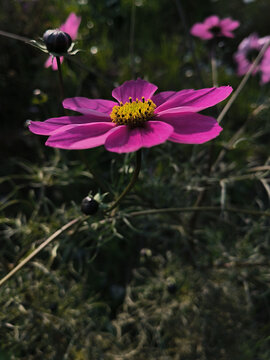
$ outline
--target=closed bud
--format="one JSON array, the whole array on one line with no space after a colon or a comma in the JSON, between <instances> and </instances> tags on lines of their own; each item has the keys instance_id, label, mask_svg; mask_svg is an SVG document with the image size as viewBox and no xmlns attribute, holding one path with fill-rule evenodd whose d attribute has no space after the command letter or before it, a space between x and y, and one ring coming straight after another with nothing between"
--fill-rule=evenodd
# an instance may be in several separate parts
<instances>
[{"instance_id":1,"label":"closed bud","mask_svg":"<svg viewBox=\"0 0 270 360\"><path fill-rule=\"evenodd\" d=\"M91 215L95 214L98 210L99 206L99 203L94 199L88 196L82 200L81 207L81 211L86 215Z\"/></svg>"},{"instance_id":2,"label":"closed bud","mask_svg":"<svg viewBox=\"0 0 270 360\"><path fill-rule=\"evenodd\" d=\"M70 47L72 43L72 40L69 34L60 30L56 29L52 29L54 30L48 30L44 33L43 38L43 40L46 46L48 51L53 54L61 55L65 54Z\"/></svg>"},{"instance_id":3,"label":"closed bud","mask_svg":"<svg viewBox=\"0 0 270 360\"><path fill-rule=\"evenodd\" d=\"M167 289L170 294L175 294L177 290L177 287L175 283L170 283L167 285Z\"/></svg>"},{"instance_id":4,"label":"closed bud","mask_svg":"<svg viewBox=\"0 0 270 360\"><path fill-rule=\"evenodd\" d=\"M175 279L171 277L170 276L167 280L167 291L171 294L175 294L177 290L177 287Z\"/></svg>"}]
</instances>

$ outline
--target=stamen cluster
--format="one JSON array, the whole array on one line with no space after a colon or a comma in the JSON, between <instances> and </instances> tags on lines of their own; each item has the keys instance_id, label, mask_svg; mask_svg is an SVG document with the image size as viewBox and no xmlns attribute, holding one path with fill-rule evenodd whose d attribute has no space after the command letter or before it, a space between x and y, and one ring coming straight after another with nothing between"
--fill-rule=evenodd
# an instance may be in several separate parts
<instances>
[{"instance_id":1,"label":"stamen cluster","mask_svg":"<svg viewBox=\"0 0 270 360\"><path fill-rule=\"evenodd\" d=\"M112 121L118 125L127 125L132 128L141 126L147 121L153 119L156 106L150 98L147 102L143 96L141 100L136 99L136 101L132 101L131 96L128 103L127 101L124 105L121 101L119 106L114 106L110 115Z\"/></svg>"}]
</instances>

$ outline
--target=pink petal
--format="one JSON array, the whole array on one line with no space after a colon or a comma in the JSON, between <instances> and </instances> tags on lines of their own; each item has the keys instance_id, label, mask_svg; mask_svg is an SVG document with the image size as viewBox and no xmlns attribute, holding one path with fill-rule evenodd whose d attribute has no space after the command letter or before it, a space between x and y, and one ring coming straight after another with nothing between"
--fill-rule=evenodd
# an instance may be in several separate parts
<instances>
[{"instance_id":1,"label":"pink petal","mask_svg":"<svg viewBox=\"0 0 270 360\"><path fill-rule=\"evenodd\" d=\"M173 134L169 138L170 141L181 143L192 144L200 144L208 141L218 136L222 129L214 118L195 113L184 113L180 114L169 114L162 116L162 121L163 121L173 126L174 130Z\"/></svg>"},{"instance_id":2,"label":"pink petal","mask_svg":"<svg viewBox=\"0 0 270 360\"><path fill-rule=\"evenodd\" d=\"M264 70L269 71L270 69L270 46L266 51L263 57L261 64L261 70Z\"/></svg>"},{"instance_id":3,"label":"pink petal","mask_svg":"<svg viewBox=\"0 0 270 360\"><path fill-rule=\"evenodd\" d=\"M233 89L229 86L222 86L217 88L208 88L197 90L190 89L188 90L183 90L178 92L168 100L155 109L155 113L159 114L163 112L197 112L209 107L213 106L220 102L229 96Z\"/></svg>"},{"instance_id":4,"label":"pink petal","mask_svg":"<svg viewBox=\"0 0 270 360\"><path fill-rule=\"evenodd\" d=\"M237 54L234 54L234 60L236 61L237 65L237 75L240 76L244 75L248 70L251 65L247 59L246 59L244 55L239 53L240 54L235 53Z\"/></svg>"},{"instance_id":5,"label":"pink petal","mask_svg":"<svg viewBox=\"0 0 270 360\"><path fill-rule=\"evenodd\" d=\"M59 126L63 126L66 124L59 125L51 123L44 121L45 122L35 121L31 121L29 127L28 127L31 132L35 134L42 135L49 135L59 128Z\"/></svg>"},{"instance_id":6,"label":"pink petal","mask_svg":"<svg viewBox=\"0 0 270 360\"><path fill-rule=\"evenodd\" d=\"M208 40L213 38L214 36L208 29L210 28L204 24L196 23L198 24L194 24L190 31L193 36L196 36L204 40Z\"/></svg>"},{"instance_id":7,"label":"pink petal","mask_svg":"<svg viewBox=\"0 0 270 360\"><path fill-rule=\"evenodd\" d=\"M90 99L83 97L75 97L73 98L68 98L63 101L63 107L67 109L73 110L79 112L83 114L94 114L98 116L104 117L105 113L107 118L111 112L113 107L119 104L113 101L100 99Z\"/></svg>"},{"instance_id":8,"label":"pink petal","mask_svg":"<svg viewBox=\"0 0 270 360\"><path fill-rule=\"evenodd\" d=\"M54 71L58 69L57 64L56 58L54 56L50 55L44 65L47 68L51 66ZM60 62L62 63L64 59L64 58L62 55L60 58Z\"/></svg>"},{"instance_id":9,"label":"pink petal","mask_svg":"<svg viewBox=\"0 0 270 360\"><path fill-rule=\"evenodd\" d=\"M235 37L233 33L230 31L228 31L221 29L221 36L227 37L230 38L234 38Z\"/></svg>"},{"instance_id":10,"label":"pink petal","mask_svg":"<svg viewBox=\"0 0 270 360\"><path fill-rule=\"evenodd\" d=\"M65 23L60 26L60 30L61 30L69 34L73 41L77 38L78 29L81 21L81 17L78 16L74 13L70 13L70 14L65 22Z\"/></svg>"},{"instance_id":11,"label":"pink petal","mask_svg":"<svg viewBox=\"0 0 270 360\"><path fill-rule=\"evenodd\" d=\"M220 21L220 25L222 29L223 30L228 31L232 31L239 27L240 23L239 21L233 20L230 18L225 18Z\"/></svg>"},{"instance_id":12,"label":"pink petal","mask_svg":"<svg viewBox=\"0 0 270 360\"><path fill-rule=\"evenodd\" d=\"M133 152L143 147L148 148L162 143L166 141L173 132L173 127L168 124L162 122L156 121L149 121L145 123L144 127L140 127L132 129L130 129L126 126L117 126L110 134L107 138L105 144L105 148L109 151L120 153L124 153Z\"/></svg>"},{"instance_id":13,"label":"pink petal","mask_svg":"<svg viewBox=\"0 0 270 360\"><path fill-rule=\"evenodd\" d=\"M262 72L261 83L262 84L268 83L270 80L270 71L268 72Z\"/></svg>"},{"instance_id":14,"label":"pink petal","mask_svg":"<svg viewBox=\"0 0 270 360\"><path fill-rule=\"evenodd\" d=\"M260 69L262 74L261 83L264 84L270 81L270 46L266 51L262 61L261 64Z\"/></svg>"},{"instance_id":15,"label":"pink petal","mask_svg":"<svg viewBox=\"0 0 270 360\"><path fill-rule=\"evenodd\" d=\"M218 26L220 24L220 20L218 16L217 15L213 15L205 19L204 24L208 26L209 28L211 27Z\"/></svg>"},{"instance_id":16,"label":"pink petal","mask_svg":"<svg viewBox=\"0 0 270 360\"><path fill-rule=\"evenodd\" d=\"M238 68L237 69L237 75L240 76L241 76L247 73L252 64L252 63L248 61L245 55L241 53L236 54L234 55L234 59L237 63ZM258 65L254 70L252 74L254 75L258 72L259 68Z\"/></svg>"},{"instance_id":17,"label":"pink petal","mask_svg":"<svg viewBox=\"0 0 270 360\"><path fill-rule=\"evenodd\" d=\"M47 59L44 65L44 67L48 68L48 67L52 66L53 57L51 54Z\"/></svg>"},{"instance_id":18,"label":"pink petal","mask_svg":"<svg viewBox=\"0 0 270 360\"><path fill-rule=\"evenodd\" d=\"M100 123L84 124L63 127L62 130L57 131L52 134L47 141L46 144L48 146L65 149L74 149L72 150L81 149L86 149L96 147L104 144L105 141L110 132L116 125L112 123Z\"/></svg>"},{"instance_id":19,"label":"pink petal","mask_svg":"<svg viewBox=\"0 0 270 360\"><path fill-rule=\"evenodd\" d=\"M266 36L261 38L258 40L259 46L260 44L260 48L262 48L266 42L267 43L270 39L270 36Z\"/></svg>"},{"instance_id":20,"label":"pink petal","mask_svg":"<svg viewBox=\"0 0 270 360\"><path fill-rule=\"evenodd\" d=\"M54 118L47 119L47 120L42 122L38 121L31 121L29 126L29 130L34 133L36 134L43 135L50 135L57 130L58 130L67 125L84 124L86 124L100 121L104 122L104 120L99 117L96 117L92 115L85 115L83 116L66 116ZM108 116L105 120L106 121L111 122L109 117Z\"/></svg>"},{"instance_id":21,"label":"pink petal","mask_svg":"<svg viewBox=\"0 0 270 360\"><path fill-rule=\"evenodd\" d=\"M130 96L132 99L132 101L136 101L137 97L140 101L143 96L146 100L151 99L151 98L154 93L157 89L157 86L146 81L141 79L136 79L138 80L132 80L124 82L122 85L116 88L112 91L112 96L117 100L124 103L128 102Z\"/></svg>"},{"instance_id":22,"label":"pink petal","mask_svg":"<svg viewBox=\"0 0 270 360\"><path fill-rule=\"evenodd\" d=\"M238 49L237 53L245 53L245 54L251 49L256 49L260 50L263 45L263 41L266 41L263 39L265 38L259 39L257 34L255 33L254 33L242 40L238 47Z\"/></svg>"},{"instance_id":23,"label":"pink petal","mask_svg":"<svg viewBox=\"0 0 270 360\"><path fill-rule=\"evenodd\" d=\"M175 95L177 93L174 91L165 91L157 94L152 97L152 100L156 106L159 106L166 101L171 97Z\"/></svg>"}]
</instances>

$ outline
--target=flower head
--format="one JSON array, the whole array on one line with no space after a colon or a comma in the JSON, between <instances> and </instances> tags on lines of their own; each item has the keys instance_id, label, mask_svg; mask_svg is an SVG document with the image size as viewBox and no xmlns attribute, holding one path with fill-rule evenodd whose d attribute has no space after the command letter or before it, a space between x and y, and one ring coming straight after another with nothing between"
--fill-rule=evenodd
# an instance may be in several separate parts
<instances>
[{"instance_id":1,"label":"flower head","mask_svg":"<svg viewBox=\"0 0 270 360\"><path fill-rule=\"evenodd\" d=\"M78 16L74 13L70 13L70 14L66 20L59 28L60 29L50 30L47 31L58 31L60 30L63 33L67 33L73 41L77 38L78 30L81 21L81 17ZM51 66L53 70L57 70L57 64L56 60L53 55L50 55L46 62L44 66L47 68ZM61 64L63 61L63 56L61 56L60 58ZM48 32L45 32L44 37L45 35Z\"/></svg>"},{"instance_id":2,"label":"flower head","mask_svg":"<svg viewBox=\"0 0 270 360\"><path fill-rule=\"evenodd\" d=\"M209 40L218 37L225 37L234 38L234 34L231 32L240 26L239 21L233 20L229 18L220 19L217 15L213 15L206 18L203 23L197 23L193 25L190 31L192 35L199 37L204 40Z\"/></svg>"},{"instance_id":3,"label":"flower head","mask_svg":"<svg viewBox=\"0 0 270 360\"><path fill-rule=\"evenodd\" d=\"M269 35L260 39L255 33L242 40L243 41L239 44L237 52L234 54L234 58L237 64L237 75L241 76L247 73L254 60L255 60L260 51L263 47L270 39ZM262 74L262 78L261 82L264 83L270 80L270 50L268 49L264 55L262 61L258 65L253 71L253 75L259 72L263 73Z\"/></svg>"},{"instance_id":4,"label":"flower head","mask_svg":"<svg viewBox=\"0 0 270 360\"><path fill-rule=\"evenodd\" d=\"M63 107L80 113L83 115L67 116L51 118L43 122L31 121L29 128L32 133L49 136L46 145L53 147L65 149L86 149L104 145L107 150L118 153L124 153L133 152L144 147L148 148L162 143L168 140L173 142L191 144L198 144L206 142L218 136L222 129L214 118L197 113L204 109L215 105L228 97L232 90L231 86L224 86L216 88L209 88L197 90L167 91L156 94L157 86L141 79L126 82L113 90L112 95L116 101L80 97L68 98L63 101Z\"/></svg>"},{"instance_id":5,"label":"flower head","mask_svg":"<svg viewBox=\"0 0 270 360\"><path fill-rule=\"evenodd\" d=\"M58 55L66 53L70 47L72 43L72 40L69 34L57 29L53 29L55 30L48 30L44 33L43 38L44 43L45 43L47 49L50 53Z\"/></svg>"}]
</instances>

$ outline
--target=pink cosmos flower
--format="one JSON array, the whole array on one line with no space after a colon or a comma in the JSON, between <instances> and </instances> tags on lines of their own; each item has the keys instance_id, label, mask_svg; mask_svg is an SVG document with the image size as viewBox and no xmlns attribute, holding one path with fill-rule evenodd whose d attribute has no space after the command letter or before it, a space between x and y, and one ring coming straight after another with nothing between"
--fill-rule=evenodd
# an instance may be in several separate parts
<instances>
[{"instance_id":1,"label":"pink cosmos flower","mask_svg":"<svg viewBox=\"0 0 270 360\"><path fill-rule=\"evenodd\" d=\"M126 82L113 90L112 95L117 101L97 99L90 99L82 97L67 98L63 102L63 107L80 113L83 115L67 116L51 118L43 122L32 121L29 127L30 131L36 134L49 136L46 145L53 147L65 149L86 149L104 145L107 150L118 153L124 153L133 152L144 147L148 148L162 143L168 140L179 143L198 144L206 142L218 136L222 129L214 118L196 113L204 109L215 105L228 97L232 90L231 86L224 86L216 88L208 88L197 90L167 91L154 95L158 87L142 79L138 79Z\"/></svg>"},{"instance_id":2,"label":"pink cosmos flower","mask_svg":"<svg viewBox=\"0 0 270 360\"><path fill-rule=\"evenodd\" d=\"M229 18L220 19L217 15L213 15L205 19L203 23L197 23L193 25L190 31L192 35L199 37L204 40L208 40L212 39L216 37L225 37L234 38L234 34L231 32L240 26L239 21L233 20Z\"/></svg>"},{"instance_id":3,"label":"pink cosmos flower","mask_svg":"<svg viewBox=\"0 0 270 360\"><path fill-rule=\"evenodd\" d=\"M81 21L81 17L78 16L74 13L70 13L70 14L66 20L58 29L62 31L68 33L73 41L77 38L78 30ZM47 68L51 66L53 70L57 70L57 63L55 58L51 54L44 65ZM62 55L60 58L61 63L62 63L64 58Z\"/></svg>"},{"instance_id":4,"label":"pink cosmos flower","mask_svg":"<svg viewBox=\"0 0 270 360\"><path fill-rule=\"evenodd\" d=\"M261 73L262 71L261 83L264 84L270 81L270 46L266 51L262 60L261 65Z\"/></svg>"},{"instance_id":5,"label":"pink cosmos flower","mask_svg":"<svg viewBox=\"0 0 270 360\"><path fill-rule=\"evenodd\" d=\"M246 38L239 44L237 52L234 54L234 58L237 64L237 75L241 76L247 73L250 67L260 51L267 41L268 42L270 39L269 35L260 39L257 34L254 33ZM254 75L261 70L262 76L261 84L262 83L268 82L270 79L270 49L268 49L264 55L263 59L253 71L253 75Z\"/></svg>"}]
</instances>

